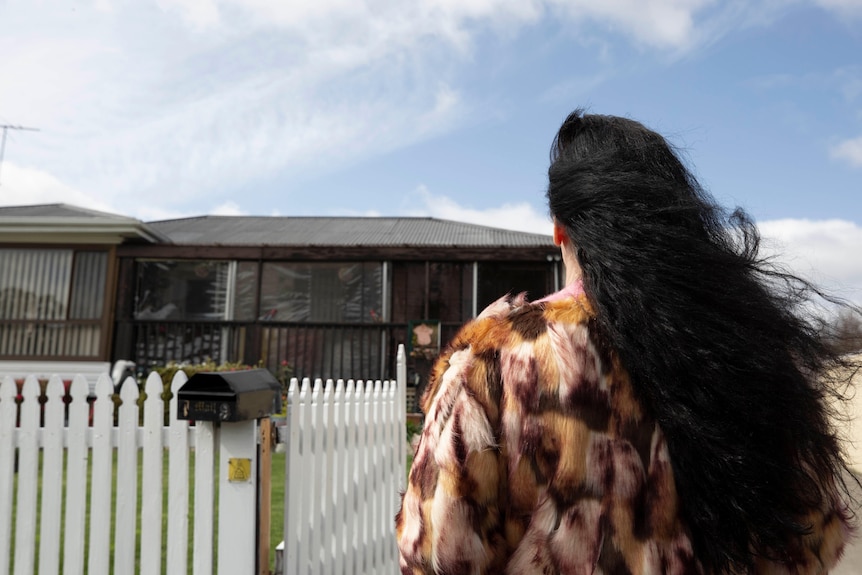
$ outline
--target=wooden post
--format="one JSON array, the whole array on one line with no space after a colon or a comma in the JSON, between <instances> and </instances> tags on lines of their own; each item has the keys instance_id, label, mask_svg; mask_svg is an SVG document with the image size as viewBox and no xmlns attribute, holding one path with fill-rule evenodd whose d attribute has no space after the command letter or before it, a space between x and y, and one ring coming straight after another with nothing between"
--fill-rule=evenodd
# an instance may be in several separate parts
<instances>
[{"instance_id":1,"label":"wooden post","mask_svg":"<svg viewBox=\"0 0 862 575\"><path fill-rule=\"evenodd\" d=\"M260 428L259 489L259 506L258 557L259 575L269 575L269 550L271 526L271 482L273 431L272 422L268 416L259 421Z\"/></svg>"}]
</instances>

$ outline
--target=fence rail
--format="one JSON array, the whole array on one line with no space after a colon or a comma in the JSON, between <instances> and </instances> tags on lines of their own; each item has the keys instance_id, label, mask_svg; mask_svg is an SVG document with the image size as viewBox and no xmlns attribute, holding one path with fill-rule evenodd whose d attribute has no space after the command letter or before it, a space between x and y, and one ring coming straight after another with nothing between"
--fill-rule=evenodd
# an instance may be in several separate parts
<instances>
[{"instance_id":1,"label":"fence rail","mask_svg":"<svg viewBox=\"0 0 862 575\"><path fill-rule=\"evenodd\" d=\"M225 480L213 473L219 448L217 424L177 420L176 393L187 377L179 371L171 383L170 424L163 427L163 383L155 372L144 383L145 399L131 379L120 388L121 406L115 411L113 383L106 374L98 378L90 417L89 387L83 376L76 375L69 386L55 375L44 385L32 374L20 386L13 378L0 378L0 575L29 575L38 571L39 575L76 574L135 573L139 556L139 573L154 574L187 572L191 547L192 574L214 574L214 529L219 528L219 541L233 541L230 529L246 534L258 526L216 519L216 483ZM398 352L398 381L304 383L291 383L285 503L286 560L303 557L309 573L391 574L397 571L392 520L398 492L403 488L406 459L404 392L406 376L403 347ZM163 456L168 449L167 488L164 482ZM162 503L166 500L169 512L163 533ZM194 478L190 478L191 452L195 455ZM194 501L190 501L190 482L194 487ZM138 483L138 462L143 473Z\"/></svg>"}]
</instances>

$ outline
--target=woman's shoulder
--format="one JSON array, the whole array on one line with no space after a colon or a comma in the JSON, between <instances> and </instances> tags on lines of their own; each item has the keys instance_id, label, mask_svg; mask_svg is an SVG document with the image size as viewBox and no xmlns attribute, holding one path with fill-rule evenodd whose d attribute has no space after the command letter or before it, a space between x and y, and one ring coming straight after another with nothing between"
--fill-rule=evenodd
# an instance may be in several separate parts
<instances>
[{"instance_id":1,"label":"woman's shoulder","mask_svg":"<svg viewBox=\"0 0 862 575\"><path fill-rule=\"evenodd\" d=\"M595 316L584 293L566 294L560 296L556 294L533 302L528 301L525 293L505 295L489 305L473 320L464 325L452 342L453 349L471 347L482 349L489 347L499 347L533 341L553 327L563 329L584 326Z\"/></svg>"},{"instance_id":2,"label":"woman's shoulder","mask_svg":"<svg viewBox=\"0 0 862 575\"><path fill-rule=\"evenodd\" d=\"M576 331L580 333L576 339L588 339L588 323L593 315L586 297L582 295L529 302L525 294L505 294L489 305L475 318L464 325L451 340L432 368L422 402L423 408L447 382L470 387L495 387L499 382L494 374L499 374L501 358L510 356L516 352L520 356L546 356L555 346L550 342L568 333L571 340Z\"/></svg>"}]
</instances>

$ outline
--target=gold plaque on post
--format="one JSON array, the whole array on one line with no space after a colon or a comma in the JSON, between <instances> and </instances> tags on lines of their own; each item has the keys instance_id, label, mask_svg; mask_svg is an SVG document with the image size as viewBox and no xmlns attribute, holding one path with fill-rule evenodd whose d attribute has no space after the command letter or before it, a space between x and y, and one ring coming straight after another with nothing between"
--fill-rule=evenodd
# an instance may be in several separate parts
<instances>
[{"instance_id":1,"label":"gold plaque on post","mask_svg":"<svg viewBox=\"0 0 862 575\"><path fill-rule=\"evenodd\" d=\"M251 459L245 458L229 458L228 463L228 482L248 482L252 480L251 465Z\"/></svg>"}]
</instances>

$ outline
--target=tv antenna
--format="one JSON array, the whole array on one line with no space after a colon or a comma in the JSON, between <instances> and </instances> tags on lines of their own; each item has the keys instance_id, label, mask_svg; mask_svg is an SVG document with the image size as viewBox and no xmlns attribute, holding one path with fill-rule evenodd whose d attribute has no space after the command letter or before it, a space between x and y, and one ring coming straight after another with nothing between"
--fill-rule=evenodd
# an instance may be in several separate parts
<instances>
[{"instance_id":1,"label":"tv antenna","mask_svg":"<svg viewBox=\"0 0 862 575\"><path fill-rule=\"evenodd\" d=\"M16 130L39 131L37 128L33 128L29 127L5 124L2 124L0 128L2 128L2 140L0 140L0 170L2 170L2 164L4 156L7 134L8 130Z\"/></svg>"}]
</instances>

